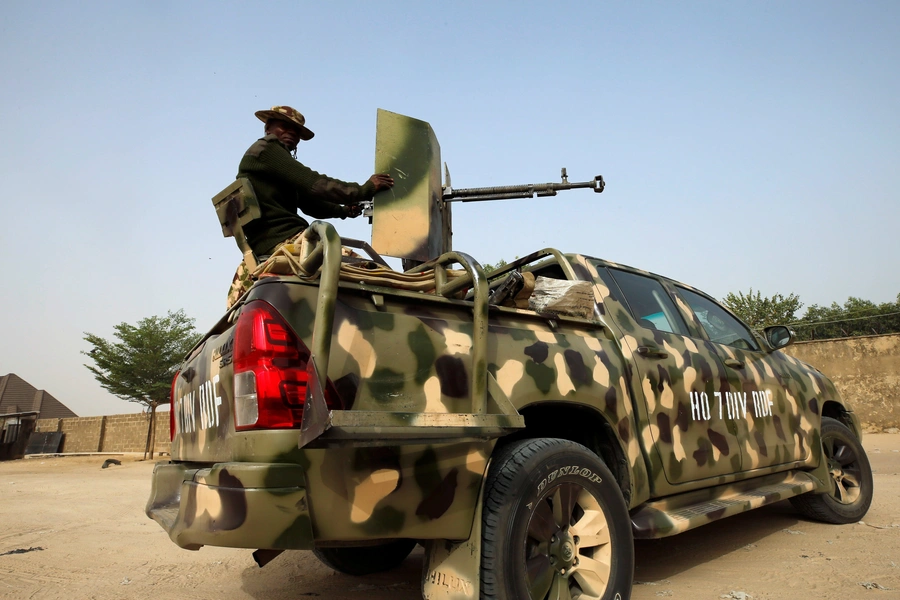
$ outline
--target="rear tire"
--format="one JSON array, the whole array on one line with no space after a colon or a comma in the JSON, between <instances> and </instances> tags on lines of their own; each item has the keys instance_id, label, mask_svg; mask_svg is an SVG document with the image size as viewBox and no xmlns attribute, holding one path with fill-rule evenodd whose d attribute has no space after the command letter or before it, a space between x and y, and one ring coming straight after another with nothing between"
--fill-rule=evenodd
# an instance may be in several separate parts
<instances>
[{"instance_id":1,"label":"rear tire","mask_svg":"<svg viewBox=\"0 0 900 600\"><path fill-rule=\"evenodd\" d=\"M599 458L585 447L567 440L542 438L515 442L497 452L492 460L485 488L482 527L481 598L498 600L544 600L548 598L623 600L630 599L634 560L630 517L616 479Z\"/></svg>"},{"instance_id":2,"label":"rear tire","mask_svg":"<svg viewBox=\"0 0 900 600\"><path fill-rule=\"evenodd\" d=\"M793 506L803 515L816 520L834 524L846 524L858 522L865 516L871 504L874 486L871 468L866 454L860 442L849 428L840 421L823 416L821 431L823 457L827 461L834 486L831 493L807 493L790 499Z\"/></svg>"},{"instance_id":3,"label":"rear tire","mask_svg":"<svg viewBox=\"0 0 900 600\"><path fill-rule=\"evenodd\" d=\"M371 546L325 547L316 548L312 551L322 563L338 572L354 576L364 576L389 570L398 566L403 562L416 546L416 540L401 539L382 544Z\"/></svg>"}]
</instances>

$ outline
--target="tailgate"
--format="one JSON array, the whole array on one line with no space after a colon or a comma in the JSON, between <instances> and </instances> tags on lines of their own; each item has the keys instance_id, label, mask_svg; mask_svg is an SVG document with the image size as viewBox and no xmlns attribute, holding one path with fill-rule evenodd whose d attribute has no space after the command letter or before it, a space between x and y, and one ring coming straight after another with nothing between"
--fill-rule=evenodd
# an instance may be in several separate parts
<instances>
[{"instance_id":1,"label":"tailgate","mask_svg":"<svg viewBox=\"0 0 900 600\"><path fill-rule=\"evenodd\" d=\"M211 462L231 459L230 437L234 435L232 409L233 386L232 367L234 327L221 334L209 336L190 360L183 365L173 384L172 403L174 430L171 453L172 459L179 461Z\"/></svg>"}]
</instances>

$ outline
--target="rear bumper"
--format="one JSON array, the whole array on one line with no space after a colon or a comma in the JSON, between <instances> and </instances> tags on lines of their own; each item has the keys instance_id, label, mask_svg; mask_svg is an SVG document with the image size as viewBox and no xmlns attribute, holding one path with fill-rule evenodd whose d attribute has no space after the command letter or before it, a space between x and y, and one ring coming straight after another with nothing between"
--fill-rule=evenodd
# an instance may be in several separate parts
<instances>
[{"instance_id":1,"label":"rear bumper","mask_svg":"<svg viewBox=\"0 0 900 600\"><path fill-rule=\"evenodd\" d=\"M314 543L305 484L305 474L300 466L292 464L222 463L211 465L202 465L183 463L159 463L154 469L151 494L145 511L148 516L158 522L176 544L186 549L197 549L203 545L258 549L311 549Z\"/></svg>"}]
</instances>

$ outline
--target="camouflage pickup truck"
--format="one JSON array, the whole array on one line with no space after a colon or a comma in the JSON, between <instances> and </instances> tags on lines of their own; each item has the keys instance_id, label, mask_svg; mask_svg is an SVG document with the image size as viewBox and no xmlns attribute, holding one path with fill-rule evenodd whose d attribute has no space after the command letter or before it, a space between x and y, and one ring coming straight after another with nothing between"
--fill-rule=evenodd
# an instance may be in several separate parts
<instances>
[{"instance_id":1,"label":"camouflage pickup truck","mask_svg":"<svg viewBox=\"0 0 900 600\"><path fill-rule=\"evenodd\" d=\"M368 243L340 238L331 225L317 221L305 232L301 243L284 246L256 269L257 282L189 354L172 383L171 462L156 465L147 511L180 547L195 550L204 545L257 549L254 556L261 567L285 549L311 550L334 570L360 576L398 566L418 543L426 547L422 582L424 598L573 599L623 599L631 596L634 538L663 538L788 497L801 514L832 524L861 520L872 500L873 484L857 418L826 375L779 350L791 343L794 334L782 325L756 333L705 293L671 279L586 255L545 248L488 273L471 256L451 250L404 271L392 269ZM241 182L225 194L240 205L219 214L234 228L253 197Z\"/></svg>"}]
</instances>

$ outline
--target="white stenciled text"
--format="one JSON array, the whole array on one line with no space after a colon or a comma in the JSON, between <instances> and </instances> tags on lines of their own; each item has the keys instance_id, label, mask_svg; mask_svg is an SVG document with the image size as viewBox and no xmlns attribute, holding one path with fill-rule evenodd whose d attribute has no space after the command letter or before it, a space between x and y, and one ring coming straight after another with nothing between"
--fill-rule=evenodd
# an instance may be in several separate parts
<instances>
[{"instance_id":1,"label":"white stenciled text","mask_svg":"<svg viewBox=\"0 0 900 600\"><path fill-rule=\"evenodd\" d=\"M694 421L709 421L715 413L721 419L731 419L746 418L750 409L752 416L759 417L771 416L774 404L772 390L751 391L748 397L748 392L713 392L714 398L712 405L706 392L690 392L691 416Z\"/></svg>"},{"instance_id":2,"label":"white stenciled text","mask_svg":"<svg viewBox=\"0 0 900 600\"><path fill-rule=\"evenodd\" d=\"M197 389L188 392L176 399L173 408L175 412L176 433L192 433L198 429L198 419L200 430L219 426L219 408L222 404L222 398L218 392L219 375L217 373L212 379L205 382ZM195 410L195 399L199 409L199 416Z\"/></svg>"}]
</instances>

